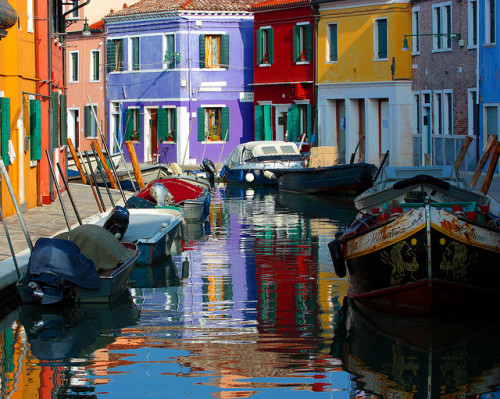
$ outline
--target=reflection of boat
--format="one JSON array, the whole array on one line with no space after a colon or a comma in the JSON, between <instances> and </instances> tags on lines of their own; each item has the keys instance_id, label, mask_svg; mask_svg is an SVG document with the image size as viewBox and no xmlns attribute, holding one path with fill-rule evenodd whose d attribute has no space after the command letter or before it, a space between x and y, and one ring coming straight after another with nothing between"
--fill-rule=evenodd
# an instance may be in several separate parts
<instances>
[{"instance_id":1,"label":"reflection of boat","mask_svg":"<svg viewBox=\"0 0 500 399\"><path fill-rule=\"evenodd\" d=\"M182 273L179 277L177 268L171 256L164 256L151 264L145 265L136 265L134 268L130 277L130 286L136 288L151 288L175 286L179 285L182 278L189 273L189 261L184 261L182 265Z\"/></svg>"},{"instance_id":2,"label":"reflection of boat","mask_svg":"<svg viewBox=\"0 0 500 399\"><path fill-rule=\"evenodd\" d=\"M124 242L131 242L137 244L140 254L136 264L149 264L166 254L170 253L171 246L179 232L183 219L180 210L167 207L159 207L157 208L128 209L129 217L129 221L128 226L125 231L120 240ZM106 226L110 212L97 214L89 220L89 223L101 226Z\"/></svg>"},{"instance_id":3,"label":"reflection of boat","mask_svg":"<svg viewBox=\"0 0 500 399\"><path fill-rule=\"evenodd\" d=\"M208 189L198 186L180 178L168 177L170 178L160 179L152 182L145 188L132 197L127 200L126 208L152 208L156 206L173 205L177 206L181 209L184 219L189 220L205 220L209 214L210 204L210 194ZM158 186L163 186L164 192L160 198L155 191L159 191Z\"/></svg>"},{"instance_id":4,"label":"reflection of boat","mask_svg":"<svg viewBox=\"0 0 500 399\"><path fill-rule=\"evenodd\" d=\"M278 177L278 186L280 190L299 193L316 194L356 195L361 193L373 185L373 180L378 168L374 165L366 163L354 163L352 164L341 164L330 166L316 168L312 167L296 169L291 169L286 171Z\"/></svg>"},{"instance_id":5,"label":"reflection of boat","mask_svg":"<svg viewBox=\"0 0 500 399\"><path fill-rule=\"evenodd\" d=\"M69 301L82 302L111 302L115 300L126 290L129 277L132 269L139 255L139 251L136 245L131 243L122 243L112 234L104 228L88 224L79 226L68 232L62 233L53 238L41 238L37 240L30 257L26 274L22 276L17 285L23 302L39 302L46 304Z\"/></svg>"},{"instance_id":6,"label":"reflection of boat","mask_svg":"<svg viewBox=\"0 0 500 399\"><path fill-rule=\"evenodd\" d=\"M277 185L277 179L282 171L292 168L299 168L303 167L304 159L295 143L291 142L273 141L255 141L238 145L230 154L225 161L221 176L229 183L242 183L260 185Z\"/></svg>"},{"instance_id":7,"label":"reflection of boat","mask_svg":"<svg viewBox=\"0 0 500 399\"><path fill-rule=\"evenodd\" d=\"M331 353L333 357L341 359L345 370L352 374L353 389L367 391L385 398L426 398L451 397L478 397L482 394L495 391L500 383L500 342L498 338L499 321L490 322L488 318L471 318L475 315L437 318L412 316L406 317L399 317L388 314L361 310L350 301L343 305L341 317L337 324Z\"/></svg>"},{"instance_id":8,"label":"reflection of boat","mask_svg":"<svg viewBox=\"0 0 500 399\"><path fill-rule=\"evenodd\" d=\"M500 278L500 219L489 211L489 197L471 189L461 188L429 175L418 175L400 181L371 195L378 200L364 202L365 193L356 199L356 204L362 212L347 231L329 244L336 273L343 278L347 268L350 286L349 296L363 302L393 310L429 313L468 304L485 303L489 300L498 301L500 290L497 283ZM368 203L375 206L370 212L365 209Z\"/></svg>"},{"instance_id":9,"label":"reflection of boat","mask_svg":"<svg viewBox=\"0 0 500 399\"><path fill-rule=\"evenodd\" d=\"M45 307L33 304L22 304L19 309L19 322L23 325L31 351L36 358L45 362L38 363L42 366L50 366L53 364L47 362L57 362L58 366L72 358L83 357L114 342L114 335L111 330L116 330L135 325L139 317L139 312L128 292L111 304L88 304Z\"/></svg>"}]
</instances>

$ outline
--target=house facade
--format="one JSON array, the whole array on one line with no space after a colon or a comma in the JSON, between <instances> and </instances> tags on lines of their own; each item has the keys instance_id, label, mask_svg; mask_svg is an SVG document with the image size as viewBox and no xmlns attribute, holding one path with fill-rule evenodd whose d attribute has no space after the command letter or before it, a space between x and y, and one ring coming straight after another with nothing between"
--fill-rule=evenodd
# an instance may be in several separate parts
<instances>
[{"instance_id":1,"label":"house facade","mask_svg":"<svg viewBox=\"0 0 500 399\"><path fill-rule=\"evenodd\" d=\"M494 134L498 137L500 128L499 124L500 92L498 81L500 58L500 34L498 26L498 12L500 5L500 1L494 0L478 0L474 2L469 0L469 3L476 4L479 17L478 29L479 73L478 82L480 95L478 101L478 111L480 122L479 149L483 151L489 135Z\"/></svg>"},{"instance_id":2,"label":"house facade","mask_svg":"<svg viewBox=\"0 0 500 399\"><path fill-rule=\"evenodd\" d=\"M159 161L163 163L198 164L206 157L216 162L224 159L236 145L253 139L253 74L253 16L248 1L219 1L211 5L201 1L182 1L170 0L152 6L150 2L142 1L109 15L105 19L107 36L107 93L109 121L108 129L109 135L116 135L121 142L128 140L134 141L134 146L139 162Z\"/></svg>"},{"instance_id":3,"label":"house facade","mask_svg":"<svg viewBox=\"0 0 500 399\"><path fill-rule=\"evenodd\" d=\"M390 151L389 163L394 166L412 165L413 159L413 147L411 117L412 105L411 60L409 55L402 50L403 35L411 31L409 1L375 1L368 4L345 0L338 1L318 0L313 2L318 8L317 76L318 144L322 146L338 146L340 162L349 161L353 153L355 161L365 161L378 165L386 151Z\"/></svg>"},{"instance_id":4,"label":"house facade","mask_svg":"<svg viewBox=\"0 0 500 399\"><path fill-rule=\"evenodd\" d=\"M479 131L479 100L485 93L479 94L477 70L478 70L478 48L485 49L479 42L478 0L458 1L429 1L413 0L411 11L412 26L411 35L405 36L407 47L412 56L414 161L415 165L429 164L438 165L452 165L460 150L465 134L474 138L462 167L468 170L474 170L480 150ZM490 71L494 61L490 64L486 66Z\"/></svg>"},{"instance_id":5,"label":"house facade","mask_svg":"<svg viewBox=\"0 0 500 399\"><path fill-rule=\"evenodd\" d=\"M293 0L285 2L278 0L269 0L256 4L252 9L254 13L254 69L255 140L281 140L299 142L305 134L304 142L310 143L313 138L315 115L315 12L309 0Z\"/></svg>"}]
</instances>

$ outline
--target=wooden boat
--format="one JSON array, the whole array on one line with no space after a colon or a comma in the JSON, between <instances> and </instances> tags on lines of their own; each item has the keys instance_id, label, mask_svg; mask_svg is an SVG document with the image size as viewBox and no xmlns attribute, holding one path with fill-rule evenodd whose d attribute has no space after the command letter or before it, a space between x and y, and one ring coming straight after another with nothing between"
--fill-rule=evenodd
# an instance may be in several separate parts
<instances>
[{"instance_id":1,"label":"wooden boat","mask_svg":"<svg viewBox=\"0 0 500 399\"><path fill-rule=\"evenodd\" d=\"M181 178L167 177L152 182L145 188L132 197L127 200L126 209L139 208L150 208L166 206L174 206L179 207L185 220L199 220L203 221L209 216L210 202L210 194L208 189L199 186L191 183ZM162 187L167 190L158 199L158 187Z\"/></svg>"},{"instance_id":2,"label":"wooden boat","mask_svg":"<svg viewBox=\"0 0 500 399\"><path fill-rule=\"evenodd\" d=\"M356 163L352 164L341 164L332 166L315 168L292 168L283 172L278 178L278 186L280 190L298 193L315 194L357 195L372 187L374 178L377 172L377 168L375 165L366 163Z\"/></svg>"},{"instance_id":3,"label":"wooden boat","mask_svg":"<svg viewBox=\"0 0 500 399\"><path fill-rule=\"evenodd\" d=\"M486 318L483 314L476 316L476 312L451 316L441 316L437 317L410 315L404 317L357 307L350 300L347 307L345 301L334 329L334 336L330 353L332 357L340 360L343 369L349 373L349 377L357 391L364 392L365 397L396 398L417 398L486 397L494 395L500 383L500 373L498 336L499 320L490 314Z\"/></svg>"},{"instance_id":4,"label":"wooden boat","mask_svg":"<svg viewBox=\"0 0 500 399\"><path fill-rule=\"evenodd\" d=\"M125 231L120 234L120 240L124 242L131 242L136 244L139 248L140 254L136 262L138 264L150 264L156 261L157 259L170 253L171 246L181 229L183 218L179 208L171 207L161 207L159 208L140 208L128 209L128 224ZM104 227L110 223L110 217L113 217L113 211L98 214L91 218L88 223Z\"/></svg>"},{"instance_id":5,"label":"wooden boat","mask_svg":"<svg viewBox=\"0 0 500 399\"><path fill-rule=\"evenodd\" d=\"M163 165L141 165L140 169L144 184L148 184L157 179L165 177L169 175L169 171L167 167ZM133 171L129 171L122 169L118 169L116 172L118 179L118 181L121 186L123 190L134 190L134 184L136 189L139 187L134 177ZM103 178L98 171L95 175L97 184L104 186ZM109 186L109 182L106 175L105 180ZM133 176L131 181L130 176Z\"/></svg>"},{"instance_id":6,"label":"wooden boat","mask_svg":"<svg viewBox=\"0 0 500 399\"><path fill-rule=\"evenodd\" d=\"M88 224L77 227L70 232L62 233L52 238L41 238L37 240L30 257L26 274L19 279L17 286L22 301L26 303L34 303L48 304L73 301L77 303L91 302L98 303L115 301L126 289L130 274L140 252L134 243L121 243L107 230L99 226Z\"/></svg>"},{"instance_id":7,"label":"wooden boat","mask_svg":"<svg viewBox=\"0 0 500 399\"><path fill-rule=\"evenodd\" d=\"M431 176L420 175L400 181L374 194L378 201L363 201L367 194L362 194L355 202L361 213L345 233L337 233L337 238L329 244L335 271L341 277L348 275L350 285L349 296L366 305L393 311L424 313L433 313L490 300L498 301L500 290L497 283L500 276L500 219L490 211L488 197L474 190L461 188ZM366 204L377 205L369 211L365 210Z\"/></svg>"},{"instance_id":8,"label":"wooden boat","mask_svg":"<svg viewBox=\"0 0 500 399\"><path fill-rule=\"evenodd\" d=\"M67 168L68 180L72 180L81 178L80 174L75 164L73 157L69 154ZM98 170L98 166L99 158L95 158L93 152L91 155L89 152L89 157L93 170L96 171ZM117 169L121 161L121 157L120 153L111 154L111 159L115 166ZM87 160L85 157L85 164L87 164ZM102 152L106 155L105 151Z\"/></svg>"},{"instance_id":9,"label":"wooden boat","mask_svg":"<svg viewBox=\"0 0 500 399\"><path fill-rule=\"evenodd\" d=\"M228 183L237 183L259 185L277 185L277 179L284 170L289 170L293 168L303 168L305 158L301 155L299 150L295 143L291 142L275 141L255 141L238 145L230 154L227 158L221 171L220 176Z\"/></svg>"}]
</instances>

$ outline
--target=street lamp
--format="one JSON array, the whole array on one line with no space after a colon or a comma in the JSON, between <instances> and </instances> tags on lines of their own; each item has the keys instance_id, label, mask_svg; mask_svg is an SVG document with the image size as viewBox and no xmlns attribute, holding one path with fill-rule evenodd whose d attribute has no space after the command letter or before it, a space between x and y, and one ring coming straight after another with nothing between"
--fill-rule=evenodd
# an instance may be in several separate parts
<instances>
[{"instance_id":1,"label":"street lamp","mask_svg":"<svg viewBox=\"0 0 500 399\"><path fill-rule=\"evenodd\" d=\"M439 38L440 37L446 37L452 40L453 41L457 41L457 43L460 39L460 33L425 33L423 34L405 34L404 37L404 45L403 43L402 51L409 51L410 49L408 43L408 37L417 36L415 37L426 36L431 36Z\"/></svg>"}]
</instances>

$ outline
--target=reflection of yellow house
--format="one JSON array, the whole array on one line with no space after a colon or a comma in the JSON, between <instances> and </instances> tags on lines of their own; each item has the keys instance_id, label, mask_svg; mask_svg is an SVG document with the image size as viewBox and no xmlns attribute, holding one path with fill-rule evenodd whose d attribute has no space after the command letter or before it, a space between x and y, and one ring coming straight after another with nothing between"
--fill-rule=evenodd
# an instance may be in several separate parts
<instances>
[{"instance_id":1,"label":"reflection of yellow house","mask_svg":"<svg viewBox=\"0 0 500 399\"><path fill-rule=\"evenodd\" d=\"M30 99L34 99L32 93L36 93L35 48L34 5L32 1L18 0L11 0L11 6L16 12L19 19L13 26L6 30L7 35L0 40L0 150L2 158L7 167L10 179L19 203L30 208L37 205L37 168L31 166L30 141L30 126L29 115ZM3 178L0 192L2 209L5 216L16 213Z\"/></svg>"},{"instance_id":2,"label":"reflection of yellow house","mask_svg":"<svg viewBox=\"0 0 500 399\"><path fill-rule=\"evenodd\" d=\"M348 162L359 141L356 160L378 164L385 151L390 150L390 161L392 165L410 165L412 160L411 101L411 56L402 50L404 35L411 33L411 8L408 0L395 2L386 0L364 3L345 0L340 1L322 1L319 5L318 37L317 46L318 120L319 145L338 145L341 161Z\"/></svg>"}]
</instances>

